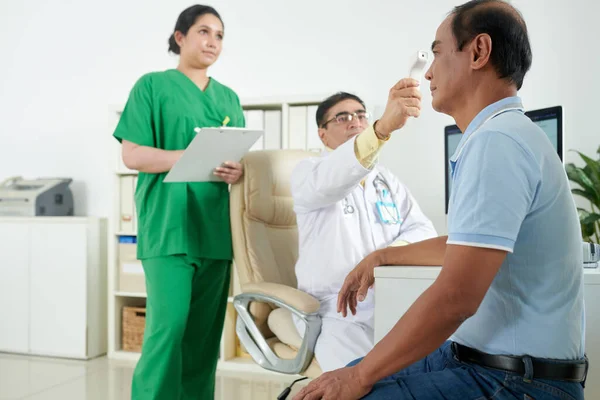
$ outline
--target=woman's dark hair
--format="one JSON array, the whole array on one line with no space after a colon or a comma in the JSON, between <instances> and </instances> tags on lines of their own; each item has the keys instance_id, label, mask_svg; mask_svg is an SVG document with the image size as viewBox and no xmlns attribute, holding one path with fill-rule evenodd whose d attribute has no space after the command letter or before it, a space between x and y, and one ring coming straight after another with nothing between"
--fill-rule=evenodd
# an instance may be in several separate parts
<instances>
[{"instance_id":1,"label":"woman's dark hair","mask_svg":"<svg viewBox=\"0 0 600 400\"><path fill-rule=\"evenodd\" d=\"M528 36L527 28L522 16L514 7L501 0L473 0L455 8L452 12L454 16L452 27L459 51L478 35L484 33L490 35L492 42L492 51L490 57L491 63L495 68L500 78L505 78L514 83L520 90L525 76L532 64L532 52Z\"/></svg>"},{"instance_id":2,"label":"woman's dark hair","mask_svg":"<svg viewBox=\"0 0 600 400\"><path fill-rule=\"evenodd\" d=\"M325 126L322 126L325 121L325 117L328 111L333 107L339 103L345 100L354 100L361 104L365 108L364 102L356 95L344 92L338 92L324 100L318 107L316 113L316 122L318 127L321 128Z\"/></svg>"},{"instance_id":3,"label":"woman's dark hair","mask_svg":"<svg viewBox=\"0 0 600 400\"><path fill-rule=\"evenodd\" d=\"M218 18L223 26L224 26L222 19L218 12L212 7L204 5L194 5L184 10L179 16L175 25L174 32L179 31L186 36L191 26L195 24L198 18L206 14L211 14ZM175 54L180 54L180 48L175 39L174 33L172 33L168 41L169 47L169 51Z\"/></svg>"}]
</instances>

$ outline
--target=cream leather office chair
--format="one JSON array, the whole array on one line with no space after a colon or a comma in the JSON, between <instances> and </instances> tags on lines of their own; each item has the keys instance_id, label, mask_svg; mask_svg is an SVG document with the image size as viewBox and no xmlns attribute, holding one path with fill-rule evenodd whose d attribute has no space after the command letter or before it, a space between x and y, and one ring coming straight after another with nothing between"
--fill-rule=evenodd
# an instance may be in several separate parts
<instances>
[{"instance_id":1,"label":"cream leather office chair","mask_svg":"<svg viewBox=\"0 0 600 400\"><path fill-rule=\"evenodd\" d=\"M232 186L230 196L231 223L233 240L234 262L239 278L242 293L234 297L234 305L238 314L236 332L242 344L255 361L265 369L288 374L300 374L313 378L322 373L313 355L315 343L321 328L321 320L317 313L320 306L318 299L298 290L294 269L298 254L298 234L289 181L292 170L301 159L315 154L300 150L268 150L247 153L243 161L244 175L240 182ZM307 328L303 341L292 320L293 313L303 320Z\"/></svg>"}]
</instances>

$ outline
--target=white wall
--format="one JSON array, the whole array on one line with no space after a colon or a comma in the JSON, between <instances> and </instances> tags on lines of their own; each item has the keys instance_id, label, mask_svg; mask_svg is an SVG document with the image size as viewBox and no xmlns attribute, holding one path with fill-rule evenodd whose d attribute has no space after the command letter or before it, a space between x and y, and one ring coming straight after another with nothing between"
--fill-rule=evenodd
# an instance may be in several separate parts
<instances>
[{"instance_id":1,"label":"white wall","mask_svg":"<svg viewBox=\"0 0 600 400\"><path fill-rule=\"evenodd\" d=\"M135 80L145 72L174 67L177 59L168 55L166 42L178 14L191 3L179 0L116 1L48 1L12 2L0 0L0 179L11 175L74 177L77 215L109 216L112 203L112 135L111 105L124 103ZM222 13L226 27L225 47L221 58L210 73L217 79L233 88L242 97L300 94L322 94L340 90L354 91L372 106L384 106L389 88L407 73L408 58L418 49L429 47L439 23L458 1L454 0L430 0L421 2L372 0L368 2L355 0L344 1L216 0L211 3ZM566 149L576 148L591 153L600 145L600 129L596 128L597 94L600 90L600 60L595 51L600 30L595 18L597 6L590 0L519 0L514 2L522 11L529 26L535 62L521 93L527 109L562 104L566 109ZM394 138L381 157L408 185L440 232L445 232L444 199L443 126L454 121L431 110L429 93L425 90L423 116ZM584 62L578 64L572 61L574 56Z\"/></svg>"}]
</instances>

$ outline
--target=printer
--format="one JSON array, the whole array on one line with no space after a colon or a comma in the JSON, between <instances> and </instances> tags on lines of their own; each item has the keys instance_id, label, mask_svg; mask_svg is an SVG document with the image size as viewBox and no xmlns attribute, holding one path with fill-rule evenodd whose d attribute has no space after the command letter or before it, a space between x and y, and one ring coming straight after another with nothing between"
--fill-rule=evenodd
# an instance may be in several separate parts
<instances>
[{"instance_id":1,"label":"printer","mask_svg":"<svg viewBox=\"0 0 600 400\"><path fill-rule=\"evenodd\" d=\"M0 216L34 217L35 216L74 216L74 210L73 195L68 185L73 181L69 178L44 178L29 180L24 179L21 177L12 177L0 183Z\"/></svg>"}]
</instances>

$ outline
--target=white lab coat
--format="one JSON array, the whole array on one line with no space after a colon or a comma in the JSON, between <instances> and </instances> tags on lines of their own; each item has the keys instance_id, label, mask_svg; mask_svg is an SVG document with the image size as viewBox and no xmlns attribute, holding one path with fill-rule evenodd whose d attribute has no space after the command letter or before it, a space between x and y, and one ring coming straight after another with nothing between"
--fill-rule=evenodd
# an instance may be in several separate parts
<instances>
[{"instance_id":1,"label":"white lab coat","mask_svg":"<svg viewBox=\"0 0 600 400\"><path fill-rule=\"evenodd\" d=\"M356 158L354 148L355 137L333 151L302 160L292 172L291 187L299 234L299 257L295 269L299 288L320 300L323 325L315 351L317 360L324 371L340 368L356 358L363 357L373 346L373 321L374 305L372 289L368 293L366 299L358 305L357 314L343 318L337 311L337 296L346 277L364 257L399 240L411 243L438 236L432 223L422 212L407 188L386 168L376 165L371 170L364 168ZM379 175L387 182L402 219L400 224L382 224L375 204L379 199L373 180ZM294 320L302 336L304 329L300 321ZM354 208L354 213L345 213L348 204ZM365 178L364 187L359 183Z\"/></svg>"}]
</instances>

